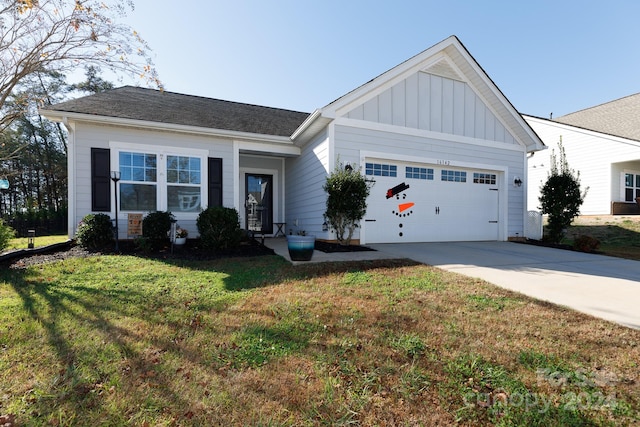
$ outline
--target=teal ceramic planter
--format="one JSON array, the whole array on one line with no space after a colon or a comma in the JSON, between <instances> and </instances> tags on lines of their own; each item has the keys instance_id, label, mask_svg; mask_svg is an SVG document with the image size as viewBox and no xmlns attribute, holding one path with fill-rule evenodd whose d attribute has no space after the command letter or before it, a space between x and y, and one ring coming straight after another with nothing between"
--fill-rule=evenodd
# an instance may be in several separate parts
<instances>
[{"instance_id":1,"label":"teal ceramic planter","mask_svg":"<svg viewBox=\"0 0 640 427\"><path fill-rule=\"evenodd\" d=\"M308 261L312 258L315 245L315 236L287 235L288 247L289 254L292 261Z\"/></svg>"}]
</instances>

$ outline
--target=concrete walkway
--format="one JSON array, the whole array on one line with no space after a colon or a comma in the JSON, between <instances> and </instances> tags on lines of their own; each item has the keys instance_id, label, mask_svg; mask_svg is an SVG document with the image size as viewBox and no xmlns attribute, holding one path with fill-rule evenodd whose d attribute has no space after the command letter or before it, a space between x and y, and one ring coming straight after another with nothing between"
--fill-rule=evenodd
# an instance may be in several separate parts
<instances>
[{"instance_id":1,"label":"concrete walkway","mask_svg":"<svg viewBox=\"0 0 640 427\"><path fill-rule=\"evenodd\" d=\"M294 265L313 263L343 261L359 261L381 259L406 258L401 255L396 256L386 252L377 250L371 251L332 253L324 253L315 249L311 261L292 261L289 255L287 247L287 240L283 237L278 238L265 238L264 245L273 250L276 254L282 256Z\"/></svg>"},{"instance_id":2,"label":"concrete walkway","mask_svg":"<svg viewBox=\"0 0 640 427\"><path fill-rule=\"evenodd\" d=\"M569 307L582 312L640 330L640 262L598 255L506 242L449 242L438 243L374 244L369 246L377 251L326 254L315 250L312 262L405 258L472 277L480 278L499 286L542 300ZM289 260L285 238L275 239L266 239L265 244L278 254ZM306 262L293 262L300 265Z\"/></svg>"}]
</instances>

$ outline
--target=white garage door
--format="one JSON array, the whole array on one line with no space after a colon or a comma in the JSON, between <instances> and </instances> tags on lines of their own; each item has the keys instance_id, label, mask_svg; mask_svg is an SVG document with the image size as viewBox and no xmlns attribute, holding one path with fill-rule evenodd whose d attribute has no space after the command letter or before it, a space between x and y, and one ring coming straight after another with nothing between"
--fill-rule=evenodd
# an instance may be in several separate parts
<instances>
[{"instance_id":1,"label":"white garage door","mask_svg":"<svg viewBox=\"0 0 640 427\"><path fill-rule=\"evenodd\" d=\"M405 163L367 159L365 170L367 178L375 180L367 204L367 212L363 226L366 243L429 242L441 241L481 241L498 240L499 198L499 180L500 172L494 171L463 169L437 165Z\"/></svg>"}]
</instances>

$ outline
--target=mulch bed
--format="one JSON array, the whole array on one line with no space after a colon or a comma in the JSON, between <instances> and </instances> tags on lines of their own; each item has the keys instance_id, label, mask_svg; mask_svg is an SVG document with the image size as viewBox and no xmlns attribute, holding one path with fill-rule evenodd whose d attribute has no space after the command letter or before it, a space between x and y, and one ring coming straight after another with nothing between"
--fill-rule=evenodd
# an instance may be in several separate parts
<instances>
[{"instance_id":1,"label":"mulch bed","mask_svg":"<svg viewBox=\"0 0 640 427\"><path fill-rule=\"evenodd\" d=\"M194 260L198 261L237 257L249 257L274 254L273 250L254 240L243 242L238 248L222 252L214 252L200 248L198 240L188 240L184 246L174 246L172 253L170 246L151 252L144 252L137 249L133 241L119 241L119 249L117 253L142 257L152 259L183 260ZM70 244L63 247L55 247L50 250L42 250L35 252L22 251L19 257L11 258L0 262L0 268L23 269L31 266L63 260L69 258L81 258L116 253L115 248L98 251L88 250L74 244Z\"/></svg>"},{"instance_id":2,"label":"mulch bed","mask_svg":"<svg viewBox=\"0 0 640 427\"><path fill-rule=\"evenodd\" d=\"M238 248L222 252L214 252L202 248L198 239L192 239L182 246L174 246L173 250L168 246L156 251L146 252L139 250L131 240L119 241L119 249L117 253L142 257L152 259L190 260L199 261L235 257L250 257L266 255L273 255L274 251L255 240L249 240L242 243ZM70 243L65 245L55 245L49 250L43 248L37 251L22 251L14 257L10 257L0 262L0 268L23 269L30 266L59 261L69 258L81 258L116 253L115 248L98 251L88 250L74 244ZM345 252L374 251L374 249L359 245L343 245L321 241L315 241L315 249L326 253Z\"/></svg>"}]
</instances>

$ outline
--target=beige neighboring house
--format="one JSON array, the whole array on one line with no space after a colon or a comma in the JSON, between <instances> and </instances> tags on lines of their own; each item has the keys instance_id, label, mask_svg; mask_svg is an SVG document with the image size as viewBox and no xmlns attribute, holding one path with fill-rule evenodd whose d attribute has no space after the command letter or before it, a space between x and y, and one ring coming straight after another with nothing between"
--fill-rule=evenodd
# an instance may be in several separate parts
<instances>
[{"instance_id":1,"label":"beige neighboring house","mask_svg":"<svg viewBox=\"0 0 640 427\"><path fill-rule=\"evenodd\" d=\"M581 210L581 215L630 214L640 214L640 209L635 199L640 197L640 93L552 119L547 119L524 115L525 119L550 149L538 152L528 158L528 210L538 210L539 202L540 188L548 176L552 151L558 154L558 142L562 140L569 166L580 173L582 188L588 187L588 192Z\"/></svg>"}]
</instances>

